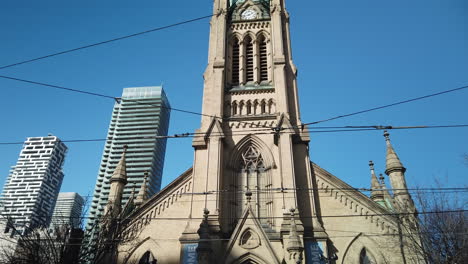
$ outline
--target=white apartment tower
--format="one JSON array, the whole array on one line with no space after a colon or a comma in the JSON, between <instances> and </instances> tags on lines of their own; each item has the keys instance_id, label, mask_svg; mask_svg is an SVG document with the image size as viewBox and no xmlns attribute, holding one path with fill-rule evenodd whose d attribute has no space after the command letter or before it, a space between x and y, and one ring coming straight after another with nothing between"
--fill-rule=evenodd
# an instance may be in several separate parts
<instances>
[{"instance_id":1,"label":"white apartment tower","mask_svg":"<svg viewBox=\"0 0 468 264\"><path fill-rule=\"evenodd\" d=\"M51 226L52 228L59 227L63 225L67 225L73 228L79 228L82 223L81 218L82 211L84 204L84 199L78 193L72 192L61 192L58 196L54 211L52 217Z\"/></svg>"},{"instance_id":2,"label":"white apartment tower","mask_svg":"<svg viewBox=\"0 0 468 264\"><path fill-rule=\"evenodd\" d=\"M62 168L67 148L65 144L57 137L50 135L46 137L33 137L27 138L22 149L18 160L16 166L13 166L7 179L2 194L0 212L2 218L8 221L4 232L23 232L36 227L41 226L45 227L49 225L64 175Z\"/></svg>"}]
</instances>

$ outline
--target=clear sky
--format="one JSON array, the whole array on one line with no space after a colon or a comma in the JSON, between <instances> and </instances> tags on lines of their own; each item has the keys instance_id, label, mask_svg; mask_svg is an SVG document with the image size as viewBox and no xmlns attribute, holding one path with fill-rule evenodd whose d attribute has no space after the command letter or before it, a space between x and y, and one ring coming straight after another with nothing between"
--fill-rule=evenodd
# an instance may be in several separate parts
<instances>
[{"instance_id":1,"label":"clear sky","mask_svg":"<svg viewBox=\"0 0 468 264\"><path fill-rule=\"evenodd\" d=\"M286 0L291 17L293 59L299 70L298 81L302 120L310 122L423 95L468 85L468 2L464 0L399 0L387 1L365 0ZM205 19L194 23L7 69L0 70L0 74L100 93L119 97L124 87L163 85L173 107L200 112L203 88L203 75L207 62L209 21ZM75 1L48 0L36 1L3 1L0 11L0 67L27 59L211 14L213 0L146 1L87 0ZM26 137L53 134L64 140L106 138L113 105L112 100L67 92L39 86L0 79L1 98L0 109L0 142L24 141ZM441 179L447 187L467 186L468 167L463 164L462 155L468 152L468 128L391 131L392 142L407 169L407 179L411 187L432 185L434 177ZM312 160L355 187L370 187L368 160L374 160L378 173L385 171L385 144L382 131L327 133L312 134L310 152ZM321 124L327 126L393 125L402 126L468 124L468 89L387 109ZM93 194L104 142L70 143L64 169L65 176L61 191ZM193 164L193 150L190 139L173 139L168 141L163 180L164 186ZM200 124L200 116L171 112L170 133L194 132ZM16 163L22 145L0 145L0 182L4 182L10 167Z\"/></svg>"}]
</instances>

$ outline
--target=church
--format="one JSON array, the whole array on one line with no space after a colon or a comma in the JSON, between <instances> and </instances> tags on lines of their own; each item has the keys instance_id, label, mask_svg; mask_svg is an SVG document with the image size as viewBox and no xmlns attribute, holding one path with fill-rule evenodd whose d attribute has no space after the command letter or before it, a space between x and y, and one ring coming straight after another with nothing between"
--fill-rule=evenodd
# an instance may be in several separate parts
<instances>
[{"instance_id":1,"label":"church","mask_svg":"<svg viewBox=\"0 0 468 264\"><path fill-rule=\"evenodd\" d=\"M180 263L273 264L340 263L347 264L420 263L407 243L408 231L401 228L402 218L412 221L417 213L406 185L405 170L392 145L389 133L384 133L387 150L386 171L392 187L387 189L383 175L377 176L371 161L369 178L372 190L370 198L311 161L309 155L310 136L307 127L301 122L296 78L297 70L292 60L289 17L284 0L214 0L213 14L210 25L208 65L204 74L204 88L201 124L193 139L194 157L193 166L154 196L148 198L144 187L125 205L121 205L122 191L126 183L125 150L121 150L123 155L110 181L111 185L110 198L104 215L120 219L117 231L123 238L111 258L113 263L125 264L136 263L144 264L151 263L175 264Z\"/></svg>"}]
</instances>

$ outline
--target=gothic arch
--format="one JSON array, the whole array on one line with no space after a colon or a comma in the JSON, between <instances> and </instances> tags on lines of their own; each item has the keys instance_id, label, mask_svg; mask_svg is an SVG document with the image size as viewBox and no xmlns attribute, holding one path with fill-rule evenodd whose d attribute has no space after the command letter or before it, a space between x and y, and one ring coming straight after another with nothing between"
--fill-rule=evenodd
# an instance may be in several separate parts
<instances>
[{"instance_id":1,"label":"gothic arch","mask_svg":"<svg viewBox=\"0 0 468 264\"><path fill-rule=\"evenodd\" d=\"M251 31L246 31L248 32L243 33L243 38L242 38L245 42L248 39L250 39L252 42L253 43L256 41L257 37L255 33Z\"/></svg>"},{"instance_id":2,"label":"gothic arch","mask_svg":"<svg viewBox=\"0 0 468 264\"><path fill-rule=\"evenodd\" d=\"M240 34L236 32L232 34L230 40L231 41L230 44L240 44L243 39L243 36Z\"/></svg>"},{"instance_id":3,"label":"gothic arch","mask_svg":"<svg viewBox=\"0 0 468 264\"><path fill-rule=\"evenodd\" d=\"M132 249L129 252L123 263L126 264L139 263L143 256L149 252L153 258L158 259L159 259L158 255L155 251L164 252L164 249L159 246L154 240L149 237L146 237Z\"/></svg>"},{"instance_id":4,"label":"gothic arch","mask_svg":"<svg viewBox=\"0 0 468 264\"><path fill-rule=\"evenodd\" d=\"M246 151L248 147L253 146L259 151L261 152L265 165L265 170L269 170L276 167L273 155L270 149L261 139L254 135L247 135L237 143L233 150L230 158L228 163L228 167L235 170L236 167L238 167L238 161L242 159L241 154Z\"/></svg>"},{"instance_id":5,"label":"gothic arch","mask_svg":"<svg viewBox=\"0 0 468 264\"><path fill-rule=\"evenodd\" d=\"M260 257L250 253L246 253L236 260L230 263L231 264L266 264L268 263L261 258Z\"/></svg>"},{"instance_id":6,"label":"gothic arch","mask_svg":"<svg viewBox=\"0 0 468 264\"><path fill-rule=\"evenodd\" d=\"M272 169L276 166L271 151L264 142L254 135L248 135L238 142L232 151L230 156L227 160L227 166L229 169L226 174L226 179L223 184L225 189L228 190L223 196L224 201L226 208L230 208L226 211L225 223L228 229L234 229L237 223L247 206L247 200L246 193L250 191L251 208L252 212L259 218L262 224L273 226L275 222L273 215L274 204L272 186Z\"/></svg>"},{"instance_id":7,"label":"gothic arch","mask_svg":"<svg viewBox=\"0 0 468 264\"><path fill-rule=\"evenodd\" d=\"M263 30L260 30L260 31L256 33L256 37L257 39L261 39L262 37L267 41L271 40L270 39L270 35L267 31Z\"/></svg>"},{"instance_id":8,"label":"gothic arch","mask_svg":"<svg viewBox=\"0 0 468 264\"><path fill-rule=\"evenodd\" d=\"M360 233L355 237L353 239L347 246L342 259L340 263L345 264L377 264L386 263L385 258L378 248L377 246L381 244L377 241ZM361 262L363 250L369 257L373 262L364 263L366 262Z\"/></svg>"}]
</instances>

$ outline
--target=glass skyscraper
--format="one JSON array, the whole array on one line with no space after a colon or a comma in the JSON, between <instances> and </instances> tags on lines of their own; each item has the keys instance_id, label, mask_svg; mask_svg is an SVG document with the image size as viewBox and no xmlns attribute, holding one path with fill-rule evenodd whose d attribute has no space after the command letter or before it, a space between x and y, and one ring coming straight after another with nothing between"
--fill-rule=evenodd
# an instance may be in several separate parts
<instances>
[{"instance_id":1,"label":"glass skyscraper","mask_svg":"<svg viewBox=\"0 0 468 264\"><path fill-rule=\"evenodd\" d=\"M107 203L110 189L109 180L122 154L124 145L128 146L126 157L128 182L124 190L122 204L125 205L134 190L136 195L141 187L145 172L149 172L148 197L160 191L166 145L166 139L155 138L159 136L167 136L170 114L170 105L162 87L138 87L136 88L125 88L121 99L115 103L101 162L90 210L90 218L88 222L88 229L93 226L97 217L101 216Z\"/></svg>"},{"instance_id":2,"label":"glass skyscraper","mask_svg":"<svg viewBox=\"0 0 468 264\"><path fill-rule=\"evenodd\" d=\"M73 192L62 192L59 193L53 213L50 227L51 229L58 228L64 225L67 225L72 228L80 228L82 216L81 214L82 212L85 200L77 193Z\"/></svg>"}]
</instances>

